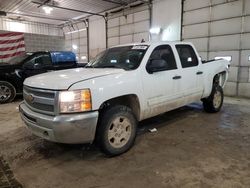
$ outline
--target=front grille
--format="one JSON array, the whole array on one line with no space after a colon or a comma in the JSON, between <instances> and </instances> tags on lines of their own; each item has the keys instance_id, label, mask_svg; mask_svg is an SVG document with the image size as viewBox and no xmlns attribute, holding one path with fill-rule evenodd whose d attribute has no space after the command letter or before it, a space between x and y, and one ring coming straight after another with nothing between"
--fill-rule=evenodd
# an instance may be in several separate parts
<instances>
[{"instance_id":1,"label":"front grille","mask_svg":"<svg viewBox=\"0 0 250 188\"><path fill-rule=\"evenodd\" d=\"M55 103L56 95L56 91L50 90L46 90L28 87L26 86L24 86L23 90L23 94L24 100L27 106L34 111L39 112L45 114L51 115L55 115L55 108L56 104Z\"/></svg>"}]
</instances>

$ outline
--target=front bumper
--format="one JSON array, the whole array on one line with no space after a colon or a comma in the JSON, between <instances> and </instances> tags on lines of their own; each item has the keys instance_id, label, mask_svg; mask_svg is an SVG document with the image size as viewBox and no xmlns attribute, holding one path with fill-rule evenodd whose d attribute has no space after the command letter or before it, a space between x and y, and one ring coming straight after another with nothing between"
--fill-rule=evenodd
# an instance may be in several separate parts
<instances>
[{"instance_id":1,"label":"front bumper","mask_svg":"<svg viewBox=\"0 0 250 188\"><path fill-rule=\"evenodd\" d=\"M46 115L39 113L35 112L28 108L26 104L23 101L19 106L19 110L21 114L22 119L32 133L47 140L53 141L54 142L74 144L81 143L92 143L95 137L96 128L97 124L98 116L98 111L78 114L72 114L53 116Z\"/></svg>"}]
</instances>

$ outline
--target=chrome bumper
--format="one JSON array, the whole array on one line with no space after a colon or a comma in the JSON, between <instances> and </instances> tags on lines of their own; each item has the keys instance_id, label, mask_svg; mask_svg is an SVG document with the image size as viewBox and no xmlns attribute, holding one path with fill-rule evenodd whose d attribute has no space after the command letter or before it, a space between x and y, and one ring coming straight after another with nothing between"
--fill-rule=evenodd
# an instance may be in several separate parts
<instances>
[{"instance_id":1,"label":"chrome bumper","mask_svg":"<svg viewBox=\"0 0 250 188\"><path fill-rule=\"evenodd\" d=\"M35 112L28 108L26 104L23 101L19 106L19 110L21 114L21 117L31 132L36 135L50 141L62 143L76 143L74 144L81 143L90 143L94 141L98 117L98 111L93 112L89 112L80 114L75 114L52 116L42 114Z\"/></svg>"}]
</instances>

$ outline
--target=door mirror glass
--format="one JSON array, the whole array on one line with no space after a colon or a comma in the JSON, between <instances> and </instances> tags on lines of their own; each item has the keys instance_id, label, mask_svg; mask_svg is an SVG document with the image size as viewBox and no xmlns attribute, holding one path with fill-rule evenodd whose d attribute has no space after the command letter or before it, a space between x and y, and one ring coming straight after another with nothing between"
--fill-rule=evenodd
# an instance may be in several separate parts
<instances>
[{"instance_id":1,"label":"door mirror glass","mask_svg":"<svg viewBox=\"0 0 250 188\"><path fill-rule=\"evenodd\" d=\"M153 74L151 73L162 71L168 70L168 65L166 61L162 59L152 59L147 65L146 70L147 68L148 73Z\"/></svg>"}]
</instances>

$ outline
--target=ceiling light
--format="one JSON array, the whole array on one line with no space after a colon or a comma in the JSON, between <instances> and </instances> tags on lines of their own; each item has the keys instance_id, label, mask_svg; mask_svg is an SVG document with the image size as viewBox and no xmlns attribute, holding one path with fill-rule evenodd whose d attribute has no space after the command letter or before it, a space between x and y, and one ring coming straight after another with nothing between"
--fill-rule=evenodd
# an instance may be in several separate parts
<instances>
[{"instance_id":1,"label":"ceiling light","mask_svg":"<svg viewBox=\"0 0 250 188\"><path fill-rule=\"evenodd\" d=\"M53 9L52 7L44 6L43 9L44 10L46 14L50 14Z\"/></svg>"}]
</instances>

